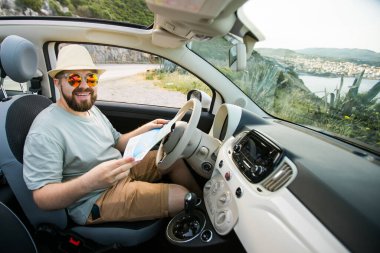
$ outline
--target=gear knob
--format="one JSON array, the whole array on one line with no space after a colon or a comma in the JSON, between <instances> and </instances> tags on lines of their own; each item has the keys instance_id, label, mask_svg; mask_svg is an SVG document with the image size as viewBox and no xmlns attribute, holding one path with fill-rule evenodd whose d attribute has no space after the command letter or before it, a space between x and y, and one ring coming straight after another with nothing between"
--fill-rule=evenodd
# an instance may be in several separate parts
<instances>
[{"instance_id":1,"label":"gear knob","mask_svg":"<svg viewBox=\"0 0 380 253\"><path fill-rule=\"evenodd\" d=\"M185 195L185 207L184 207L186 214L190 214L193 209L195 208L197 201L197 197L195 193L191 192L190 192Z\"/></svg>"}]
</instances>

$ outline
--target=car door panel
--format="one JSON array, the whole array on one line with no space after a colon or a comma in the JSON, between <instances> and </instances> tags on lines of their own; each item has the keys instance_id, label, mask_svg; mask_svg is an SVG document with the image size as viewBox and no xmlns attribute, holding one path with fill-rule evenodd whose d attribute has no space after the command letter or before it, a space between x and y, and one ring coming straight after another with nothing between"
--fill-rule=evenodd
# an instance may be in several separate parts
<instances>
[{"instance_id":1,"label":"car door panel","mask_svg":"<svg viewBox=\"0 0 380 253\"><path fill-rule=\"evenodd\" d=\"M160 118L171 120L175 116L179 109L175 108L162 107L158 106L132 104L101 101L96 102L96 106L105 114L112 124L119 132L124 133L131 131L144 124L155 119ZM198 128L205 132L209 132L213 121L214 115L203 111L198 125ZM182 120L187 121L190 115L189 113L184 116Z\"/></svg>"}]
</instances>

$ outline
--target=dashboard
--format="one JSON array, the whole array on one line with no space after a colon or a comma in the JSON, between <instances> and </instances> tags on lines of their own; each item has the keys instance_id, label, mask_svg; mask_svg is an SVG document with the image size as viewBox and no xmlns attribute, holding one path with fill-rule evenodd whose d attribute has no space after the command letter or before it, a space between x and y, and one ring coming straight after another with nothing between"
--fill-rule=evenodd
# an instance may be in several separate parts
<instances>
[{"instance_id":1,"label":"dashboard","mask_svg":"<svg viewBox=\"0 0 380 253\"><path fill-rule=\"evenodd\" d=\"M212 172L204 187L204 201L208 215L217 233L221 235L226 235L234 230L245 249L250 252L346 252L358 250L371 252L379 246L375 235L379 233L379 219L372 210L380 210L379 204L359 197L361 192L373 197L379 193L380 188L371 176L380 176L378 168L379 157L369 155L363 158L353 148L329 138L275 119L263 119L237 106L224 104L216 115L212 128L209 134L221 142ZM354 190L352 185L365 180L370 184ZM363 174L357 174L357 165L367 172ZM360 227L363 234L358 234L355 229Z\"/></svg>"}]
</instances>

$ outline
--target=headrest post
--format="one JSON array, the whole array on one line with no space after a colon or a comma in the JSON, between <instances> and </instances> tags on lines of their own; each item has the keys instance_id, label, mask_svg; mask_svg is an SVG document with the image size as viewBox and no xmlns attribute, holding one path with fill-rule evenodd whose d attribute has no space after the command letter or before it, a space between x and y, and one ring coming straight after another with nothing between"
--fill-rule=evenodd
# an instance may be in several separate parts
<instances>
[{"instance_id":1,"label":"headrest post","mask_svg":"<svg viewBox=\"0 0 380 253\"><path fill-rule=\"evenodd\" d=\"M5 78L1 77L0 78L0 87L1 91L3 94L5 100L8 100L8 97L6 92L3 86L3 83Z\"/></svg>"}]
</instances>

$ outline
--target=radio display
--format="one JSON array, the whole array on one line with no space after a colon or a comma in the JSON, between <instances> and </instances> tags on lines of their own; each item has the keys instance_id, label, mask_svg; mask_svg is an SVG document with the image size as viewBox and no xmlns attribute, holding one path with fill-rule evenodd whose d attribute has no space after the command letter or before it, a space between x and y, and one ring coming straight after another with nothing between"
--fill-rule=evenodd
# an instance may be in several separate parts
<instances>
[{"instance_id":1,"label":"radio display","mask_svg":"<svg viewBox=\"0 0 380 253\"><path fill-rule=\"evenodd\" d=\"M257 183L263 180L266 176L272 172L275 166L280 159L282 155L282 151L279 147L259 133L255 130L251 130L234 146L234 150L232 156L235 163L239 169L249 181L253 183Z\"/></svg>"}]
</instances>

